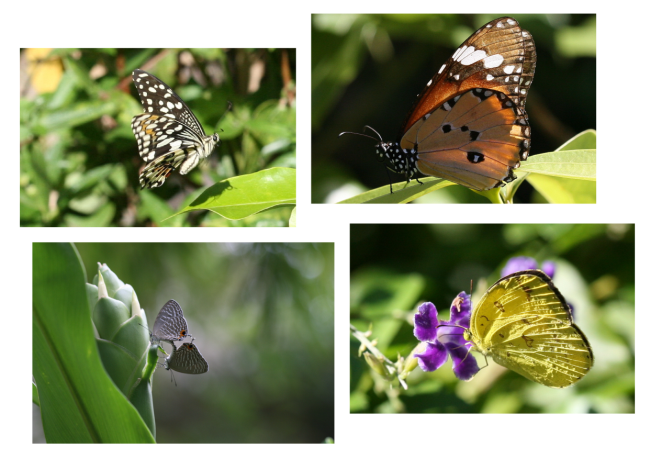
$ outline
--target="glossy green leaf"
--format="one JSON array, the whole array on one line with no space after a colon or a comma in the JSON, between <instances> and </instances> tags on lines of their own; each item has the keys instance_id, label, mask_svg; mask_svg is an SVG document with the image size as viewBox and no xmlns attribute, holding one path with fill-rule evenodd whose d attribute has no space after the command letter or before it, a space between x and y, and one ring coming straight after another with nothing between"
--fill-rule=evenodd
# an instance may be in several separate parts
<instances>
[{"instance_id":1,"label":"glossy green leaf","mask_svg":"<svg viewBox=\"0 0 662 470\"><path fill-rule=\"evenodd\" d=\"M154 442L152 435L136 410L121 393L109 377L101 363L95 339L82 265L74 247L69 244L55 244L35 243L33 247L33 375L38 388L44 431L47 441L55 443L110 442L119 443Z\"/></svg>"},{"instance_id":2,"label":"glossy green leaf","mask_svg":"<svg viewBox=\"0 0 662 470\"><path fill-rule=\"evenodd\" d=\"M296 170L289 168L273 168L246 175L238 176L221 181L204 191L191 205L176 213L173 217L190 211L203 209L211 211L228 219L237 220L279 205L296 204Z\"/></svg>"}]
</instances>

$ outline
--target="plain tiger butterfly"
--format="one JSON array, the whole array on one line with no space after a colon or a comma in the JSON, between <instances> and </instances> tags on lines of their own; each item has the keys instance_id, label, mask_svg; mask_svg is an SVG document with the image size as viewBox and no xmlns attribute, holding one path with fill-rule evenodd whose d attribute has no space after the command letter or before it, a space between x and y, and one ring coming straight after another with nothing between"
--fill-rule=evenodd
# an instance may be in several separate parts
<instances>
[{"instance_id":1,"label":"plain tiger butterfly","mask_svg":"<svg viewBox=\"0 0 662 470\"><path fill-rule=\"evenodd\" d=\"M525 108L526 99L534 74L536 62L535 44L530 33L520 28L517 21L509 17L502 17L486 24L469 37L441 67L422 92L405 122L400 142L384 142L379 134L368 126L377 136L348 132L340 133L365 136L378 141L376 147L379 158L388 162L396 173L404 174L409 182L419 174L443 178L475 190L487 190L502 186L516 178L513 172L529 156L531 144L531 131Z\"/></svg>"}]
</instances>

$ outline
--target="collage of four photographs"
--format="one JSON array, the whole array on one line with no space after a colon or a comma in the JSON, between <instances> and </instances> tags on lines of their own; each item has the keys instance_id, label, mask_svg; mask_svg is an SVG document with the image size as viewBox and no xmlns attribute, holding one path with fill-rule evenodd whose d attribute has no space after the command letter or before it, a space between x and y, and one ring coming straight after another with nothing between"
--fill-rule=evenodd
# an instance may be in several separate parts
<instances>
[{"instance_id":1,"label":"collage of four photographs","mask_svg":"<svg viewBox=\"0 0 662 470\"><path fill-rule=\"evenodd\" d=\"M635 224L628 219L557 218L540 223L546 204L572 204L589 212L597 207L596 14L430 15L312 14L310 49L21 49L21 230L56 230L57 239L32 238L32 306L33 443L336 443L357 416L377 414L634 414L634 340ZM456 204L536 204L530 218L520 211L485 217L481 206L467 221ZM310 105L297 125L297 65L311 66ZM338 204L410 204L411 213L370 211L355 219ZM135 235L90 237L91 231L62 236L67 230L130 232ZM421 204L442 204L446 215L420 216ZM297 134L311 132L310 147L297 154ZM297 224L297 204L304 206Z\"/></svg>"}]
</instances>

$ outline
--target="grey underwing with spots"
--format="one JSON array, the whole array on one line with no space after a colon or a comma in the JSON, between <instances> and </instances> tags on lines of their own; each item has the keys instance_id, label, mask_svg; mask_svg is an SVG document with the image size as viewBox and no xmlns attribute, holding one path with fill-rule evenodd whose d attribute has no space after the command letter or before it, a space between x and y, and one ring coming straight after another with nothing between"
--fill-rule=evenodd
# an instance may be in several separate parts
<instances>
[{"instance_id":1,"label":"grey underwing with spots","mask_svg":"<svg viewBox=\"0 0 662 470\"><path fill-rule=\"evenodd\" d=\"M153 331L150 339L152 343L160 343L161 340L169 343L175 348L174 341L180 341L187 337L191 337L188 331L188 326L182 310L179 304L174 300L169 300L160 310L155 320Z\"/></svg>"},{"instance_id":2,"label":"grey underwing with spots","mask_svg":"<svg viewBox=\"0 0 662 470\"><path fill-rule=\"evenodd\" d=\"M183 343L180 347L173 350L173 353L166 358L165 369L190 374L201 374L207 372L209 368L208 364L197 348L196 345L192 343Z\"/></svg>"}]
</instances>

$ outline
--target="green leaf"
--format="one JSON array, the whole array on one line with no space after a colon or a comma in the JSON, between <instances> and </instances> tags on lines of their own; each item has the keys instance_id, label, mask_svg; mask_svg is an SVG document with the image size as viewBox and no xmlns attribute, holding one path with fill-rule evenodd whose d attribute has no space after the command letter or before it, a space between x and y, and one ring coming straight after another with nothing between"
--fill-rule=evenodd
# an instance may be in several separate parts
<instances>
[{"instance_id":1,"label":"green leaf","mask_svg":"<svg viewBox=\"0 0 662 470\"><path fill-rule=\"evenodd\" d=\"M99 356L89 309L82 263L72 245L36 243L33 247L33 375L38 388L44 432L48 442L59 443L113 442L120 443L154 442L152 435L136 410L120 392L106 373Z\"/></svg>"},{"instance_id":2,"label":"green leaf","mask_svg":"<svg viewBox=\"0 0 662 470\"><path fill-rule=\"evenodd\" d=\"M117 111L117 107L113 102L103 101L97 101L95 102L87 102L72 106L65 109L60 109L49 112L45 112L35 121L33 129L35 133L42 135L58 129L67 129L81 125L98 119L105 115L114 115Z\"/></svg>"},{"instance_id":3,"label":"green leaf","mask_svg":"<svg viewBox=\"0 0 662 470\"><path fill-rule=\"evenodd\" d=\"M146 189L141 192L139 208L139 216L147 218L156 221L162 221L158 223L159 226L170 227L182 226L185 221L185 216L177 217L171 216L172 210L166 201L160 198L152 191Z\"/></svg>"},{"instance_id":4,"label":"green leaf","mask_svg":"<svg viewBox=\"0 0 662 470\"><path fill-rule=\"evenodd\" d=\"M593 16L577 26L567 26L555 33L554 41L560 54L566 57L595 57L597 49L597 36L596 32L597 26L597 18Z\"/></svg>"},{"instance_id":5,"label":"green leaf","mask_svg":"<svg viewBox=\"0 0 662 470\"><path fill-rule=\"evenodd\" d=\"M596 151L597 136L595 130L589 129L575 136L560 146L556 152L536 155L534 159L523 162L517 174L530 183L547 202L554 203L596 203L597 149Z\"/></svg>"},{"instance_id":6,"label":"green leaf","mask_svg":"<svg viewBox=\"0 0 662 470\"><path fill-rule=\"evenodd\" d=\"M427 194L440 189L458 185L450 181L434 177L418 178L422 184L415 181L407 182L402 182L393 184L393 192L391 193L391 185L367 191L363 193L345 200L337 203L341 204L364 203L380 204L389 203L406 204ZM472 191L477 194L487 198L494 203L502 203L497 189L489 191Z\"/></svg>"},{"instance_id":7,"label":"green leaf","mask_svg":"<svg viewBox=\"0 0 662 470\"><path fill-rule=\"evenodd\" d=\"M237 220L279 205L296 204L296 170L289 168L274 168L254 173L230 178L217 183L203 192L192 204L170 217L174 217L190 211L203 209L211 211L228 219Z\"/></svg>"},{"instance_id":8,"label":"green leaf","mask_svg":"<svg viewBox=\"0 0 662 470\"><path fill-rule=\"evenodd\" d=\"M529 174L527 181L550 203L585 203L592 204L596 203L596 182L567 178L558 178L540 174Z\"/></svg>"},{"instance_id":9,"label":"green leaf","mask_svg":"<svg viewBox=\"0 0 662 470\"><path fill-rule=\"evenodd\" d=\"M351 310L360 313L362 317L374 320L386 317L392 317L394 311L407 311L413 307L415 302L419 300L426 282L423 277L417 274L401 274L375 269L365 269L353 275L350 299Z\"/></svg>"},{"instance_id":10,"label":"green leaf","mask_svg":"<svg viewBox=\"0 0 662 470\"><path fill-rule=\"evenodd\" d=\"M415 181L407 182L402 182L393 184L393 193L391 193L390 185L368 191L348 199L339 202L339 204L376 203L394 203L405 204L433 191L456 184L449 181L431 177L418 179L424 184L420 184Z\"/></svg>"},{"instance_id":11,"label":"green leaf","mask_svg":"<svg viewBox=\"0 0 662 470\"><path fill-rule=\"evenodd\" d=\"M520 169L526 172L566 178L573 178L594 181L596 180L596 150L580 150L567 150L535 155L535 158L522 163Z\"/></svg>"},{"instance_id":12,"label":"green leaf","mask_svg":"<svg viewBox=\"0 0 662 470\"><path fill-rule=\"evenodd\" d=\"M596 131L592 129L588 129L574 136L558 148L557 151L565 150L586 149L597 149L597 135Z\"/></svg>"}]
</instances>

